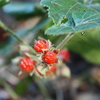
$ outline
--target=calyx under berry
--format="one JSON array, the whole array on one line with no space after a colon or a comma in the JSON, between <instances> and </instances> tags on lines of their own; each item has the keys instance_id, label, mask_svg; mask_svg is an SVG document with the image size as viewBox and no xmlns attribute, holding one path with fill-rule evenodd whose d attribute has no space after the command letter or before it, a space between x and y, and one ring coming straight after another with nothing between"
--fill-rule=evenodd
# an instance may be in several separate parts
<instances>
[{"instance_id":1,"label":"calyx under berry","mask_svg":"<svg viewBox=\"0 0 100 100\"><path fill-rule=\"evenodd\" d=\"M56 64L53 64L53 66L52 64L50 68L49 66L47 73L46 71L46 75L48 75L52 74L56 72L57 68Z\"/></svg>"}]
</instances>

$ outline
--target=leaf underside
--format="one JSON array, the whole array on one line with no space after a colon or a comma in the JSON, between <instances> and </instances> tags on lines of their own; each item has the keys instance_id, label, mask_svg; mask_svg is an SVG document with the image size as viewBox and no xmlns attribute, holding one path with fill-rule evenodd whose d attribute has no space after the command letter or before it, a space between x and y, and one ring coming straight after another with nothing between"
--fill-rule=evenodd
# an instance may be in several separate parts
<instances>
[{"instance_id":1,"label":"leaf underside","mask_svg":"<svg viewBox=\"0 0 100 100\"><path fill-rule=\"evenodd\" d=\"M48 16L51 17L55 25L54 25L45 31L46 34L51 35L59 35L71 33L74 33L86 30L87 29L88 29L100 26L100 13L93 9L91 9L87 7L86 7L80 3L79 2L75 2L75 0L41 0L41 5L48 7ZM63 24L63 20L66 20L64 19L68 19L68 21L64 23Z\"/></svg>"}]
</instances>

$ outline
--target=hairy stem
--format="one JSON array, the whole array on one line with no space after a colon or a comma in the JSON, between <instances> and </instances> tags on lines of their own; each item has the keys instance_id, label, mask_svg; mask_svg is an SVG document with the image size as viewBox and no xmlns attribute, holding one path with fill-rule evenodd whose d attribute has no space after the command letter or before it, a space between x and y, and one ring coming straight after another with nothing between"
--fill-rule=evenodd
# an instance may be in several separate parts
<instances>
[{"instance_id":1,"label":"hairy stem","mask_svg":"<svg viewBox=\"0 0 100 100\"><path fill-rule=\"evenodd\" d=\"M62 49L65 44L71 39L74 34L75 33L69 33L65 38L57 47L57 49Z\"/></svg>"},{"instance_id":2,"label":"hairy stem","mask_svg":"<svg viewBox=\"0 0 100 100\"><path fill-rule=\"evenodd\" d=\"M29 47L32 53L35 53L34 49L29 45L25 42L19 37L11 30L0 21L0 27L7 31L10 35L14 36L18 41L25 45Z\"/></svg>"}]
</instances>

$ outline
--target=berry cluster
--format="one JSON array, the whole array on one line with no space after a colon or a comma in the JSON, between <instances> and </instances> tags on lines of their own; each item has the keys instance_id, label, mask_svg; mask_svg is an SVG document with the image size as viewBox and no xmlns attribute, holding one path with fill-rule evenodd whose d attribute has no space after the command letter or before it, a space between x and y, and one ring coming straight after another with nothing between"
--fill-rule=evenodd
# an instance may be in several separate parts
<instances>
[{"instance_id":1,"label":"berry cluster","mask_svg":"<svg viewBox=\"0 0 100 100\"><path fill-rule=\"evenodd\" d=\"M34 54L31 52L29 47L27 46L22 45L20 46L20 50L19 50L21 55L23 56L19 57L18 57L14 59L13 58L13 63L18 63L21 70L19 74L19 75L22 74L23 71L27 72L31 75L33 75L34 72L35 74L36 75L40 77L46 77L44 78L48 77L50 78L52 74L53 79L55 77L56 79L56 75L59 76L59 75L63 75L69 77L70 75L70 70L66 67L65 66L64 62L69 60L70 58L70 54L68 50L64 49L60 50L60 51L55 48L51 43L48 39L48 41L43 39L42 39L40 40L35 41L33 45L31 51L32 49L36 52ZM59 62L61 63L58 63L58 59L59 57Z\"/></svg>"},{"instance_id":2,"label":"berry cluster","mask_svg":"<svg viewBox=\"0 0 100 100\"><path fill-rule=\"evenodd\" d=\"M57 63L58 59L57 56L57 52L56 54L55 50L50 50L51 48L50 44L52 44L48 42L50 41L43 40L39 40L35 42L33 48L34 46L34 49L38 52L42 53L42 56L41 57L43 62L47 64L52 64Z\"/></svg>"},{"instance_id":3,"label":"berry cluster","mask_svg":"<svg viewBox=\"0 0 100 100\"><path fill-rule=\"evenodd\" d=\"M36 52L36 57L38 56L39 59L38 62L34 59L31 59L33 58L27 55L25 55L25 57L21 59L20 60L19 65L21 69L21 70L31 73L35 72L39 75L41 76L50 75L53 73L55 73L57 68L56 65L57 61L58 63L57 53L58 55L58 50L55 50L51 45L50 41L44 40L39 40L35 41L35 42L33 46L33 48ZM44 72L41 71L43 70Z\"/></svg>"}]
</instances>

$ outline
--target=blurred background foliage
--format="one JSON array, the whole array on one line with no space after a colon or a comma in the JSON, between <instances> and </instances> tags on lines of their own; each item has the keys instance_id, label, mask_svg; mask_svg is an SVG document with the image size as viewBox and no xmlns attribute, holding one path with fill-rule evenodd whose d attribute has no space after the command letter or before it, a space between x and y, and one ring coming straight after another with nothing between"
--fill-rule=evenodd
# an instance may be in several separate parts
<instances>
[{"instance_id":1,"label":"blurred background foliage","mask_svg":"<svg viewBox=\"0 0 100 100\"><path fill-rule=\"evenodd\" d=\"M30 77L25 71L21 76L18 76L19 69L18 65L15 65L11 62L15 57L20 56L18 48L20 43L20 42L6 32L4 29L0 28L0 100L100 100L100 27L91 29L75 34L75 36L66 44L64 48L69 50L71 55L70 61L64 63L70 68L72 75L71 79L66 78L61 76L56 79L56 81L41 79L38 78L34 76ZM59 36L57 36L45 35L44 32L46 29L53 25L53 23L50 18L48 18L46 10L46 8L42 8L39 3L40 3L40 0L10 0L12 1L6 0L0 0L0 20L8 27L15 32L17 36L21 37L24 41L31 45L33 44L34 40L40 37L44 38L49 40L56 45L57 45L64 39L65 35ZM90 7L100 12L100 0L75 0L82 3L88 7ZM46 88L48 92L49 93L45 95ZM41 87L41 83L43 86L45 87ZM57 87L54 87L56 83ZM61 83L59 87L59 82ZM63 97L62 96L63 93Z\"/></svg>"}]
</instances>

